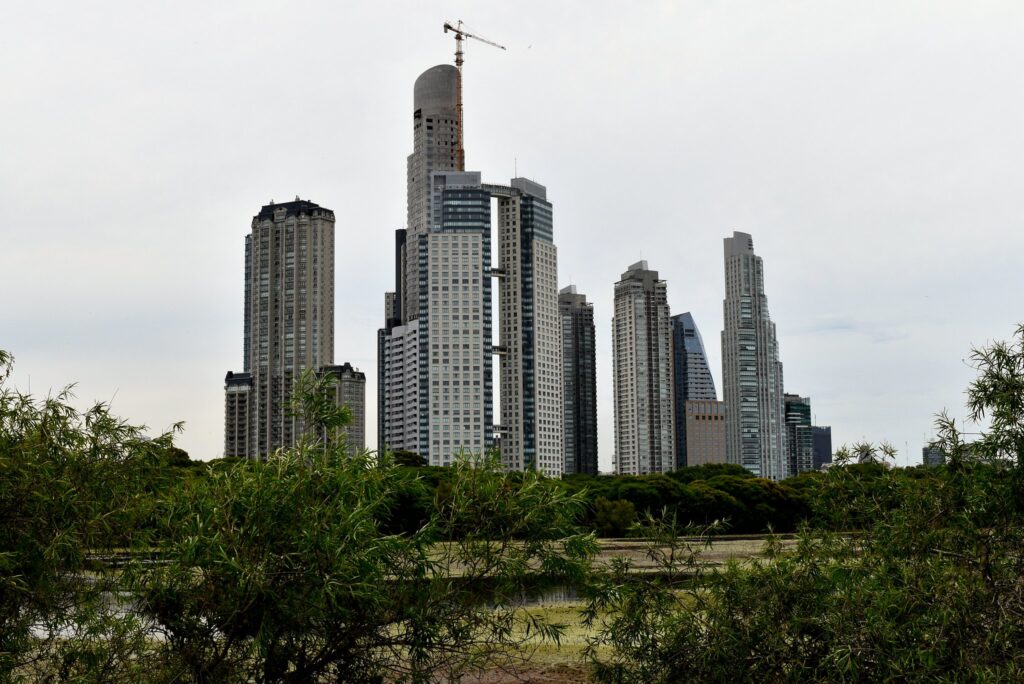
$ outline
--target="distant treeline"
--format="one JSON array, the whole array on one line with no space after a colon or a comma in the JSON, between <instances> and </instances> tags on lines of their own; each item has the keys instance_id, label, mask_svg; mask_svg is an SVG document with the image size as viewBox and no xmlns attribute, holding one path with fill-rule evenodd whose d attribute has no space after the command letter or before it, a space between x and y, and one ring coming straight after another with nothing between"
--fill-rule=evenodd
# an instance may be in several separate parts
<instances>
[{"instance_id":1,"label":"distant treeline","mask_svg":"<svg viewBox=\"0 0 1024 684\"><path fill-rule=\"evenodd\" d=\"M658 519L673 515L680 524L706 525L717 522L724 534L783 533L796 532L803 521L816 527L829 525L827 512L810 503L823 473L807 473L779 482L756 477L741 466L729 464L705 464L661 474L638 476L614 475L570 475L558 482L570 494L579 494L588 502L581 524L602 537L623 537L629 535L631 526L649 514ZM423 466L420 458L408 452L399 452L393 457L407 477L407 486L390 512L385 527L394 533L411 533L424 524L436 507L450 497L450 468ZM935 470L923 467L893 470L878 462L845 465L850 475L851 496L879 486L880 479L887 471L901 479L920 480L934 477ZM190 460L183 453L179 465L201 477L204 464ZM213 461L213 469L232 460ZM853 521L860 527L872 521L866 519Z\"/></svg>"}]
</instances>

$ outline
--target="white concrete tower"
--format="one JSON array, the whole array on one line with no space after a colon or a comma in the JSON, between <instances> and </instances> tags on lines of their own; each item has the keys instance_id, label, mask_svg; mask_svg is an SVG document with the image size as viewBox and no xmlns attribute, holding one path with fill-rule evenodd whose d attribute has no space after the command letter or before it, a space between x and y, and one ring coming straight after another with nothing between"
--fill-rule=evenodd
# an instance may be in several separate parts
<instances>
[{"instance_id":1,"label":"white concrete tower","mask_svg":"<svg viewBox=\"0 0 1024 684\"><path fill-rule=\"evenodd\" d=\"M407 159L407 239L409 247L404 266L405 272L401 319L403 323L420 317L419 264L415 249L418 239L427 233L431 224L432 179L434 172L451 170L464 171L464 152L460 145L460 125L457 108L459 73L455 66L445 64L432 67L418 77L414 86L413 127L413 151Z\"/></svg>"},{"instance_id":2,"label":"white concrete tower","mask_svg":"<svg viewBox=\"0 0 1024 684\"><path fill-rule=\"evenodd\" d=\"M547 200L544 186L524 178L514 178L509 186L484 185L498 201L498 267L493 273L499 280L499 343L501 410L501 457L506 467L514 470L535 469L551 476L561 476L565 466L564 449L561 320L558 301L557 250L553 242L552 204Z\"/></svg>"},{"instance_id":3,"label":"white concrete tower","mask_svg":"<svg viewBox=\"0 0 1024 684\"><path fill-rule=\"evenodd\" d=\"M464 163L458 109L459 71L452 65L438 65L422 73L415 82L413 96L413 152L407 157L407 228L396 231L395 292L386 293L385 326L378 331L378 449L409 450L426 457L429 452L427 415L429 396L423 384L430 369L420 366L428 348L429 328L425 320L421 326L416 322L426 314L430 301L424 287L429 287L429 237L434 220L432 207L434 174L440 171L462 171Z\"/></svg>"},{"instance_id":4,"label":"white concrete tower","mask_svg":"<svg viewBox=\"0 0 1024 684\"><path fill-rule=\"evenodd\" d=\"M724 328L722 339L724 398L726 409L727 456L730 463L740 464L757 476L778 480L787 477L787 456L783 393L783 371L779 356L775 325L770 318L764 287L763 262L754 252L751 234L734 232L732 238L724 238L724 255L725 271Z\"/></svg>"},{"instance_id":5,"label":"white concrete tower","mask_svg":"<svg viewBox=\"0 0 1024 684\"><path fill-rule=\"evenodd\" d=\"M420 358L419 415L421 451L431 465L449 465L460 452L480 455L493 445L493 408L491 321L491 199L489 193L481 188L479 172L434 171L432 182L432 215L428 233L420 237L415 251L409 246L409 255L418 254L420 265L418 272L420 292L419 339Z\"/></svg>"}]
</instances>

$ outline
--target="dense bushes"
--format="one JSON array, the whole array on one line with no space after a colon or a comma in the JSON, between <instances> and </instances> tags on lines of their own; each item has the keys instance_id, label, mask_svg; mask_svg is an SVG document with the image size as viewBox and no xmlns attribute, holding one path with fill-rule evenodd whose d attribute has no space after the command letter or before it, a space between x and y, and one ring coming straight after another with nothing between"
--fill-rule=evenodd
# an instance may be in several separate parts
<instances>
[{"instance_id":1,"label":"dense bushes","mask_svg":"<svg viewBox=\"0 0 1024 684\"><path fill-rule=\"evenodd\" d=\"M464 670L509 663L526 636L556 637L561 628L515 608L523 593L543 583L586 585L597 542L575 525L585 503L550 481L531 473L507 474L491 461L461 462L440 474L396 466L388 458L350 457L342 444L325 444L309 438L261 463L230 459L195 469L165 435L153 441L110 415L102 404L82 413L70 405L66 393L42 401L3 387L10 358L0 352L0 641L0 681L161 682L343 682L425 681L458 676ZM324 389L315 387L305 404L319 429L336 421L318 399Z\"/></svg>"},{"instance_id":2,"label":"dense bushes","mask_svg":"<svg viewBox=\"0 0 1024 684\"><path fill-rule=\"evenodd\" d=\"M1013 344L997 344L972 354L980 375L968 391L972 421L992 418L989 430L973 443L965 444L958 426L943 416L936 422L948 464L935 469L889 469L877 461L888 449L865 444L840 453L837 466L803 485L812 514L792 548L770 539L763 557L714 572L703 571L697 561L703 548L682 541L674 534L661 534L651 554L660 558L669 554L696 569L697 579L684 587L660 576L639 578L622 571L610 582L615 591L595 598L591 609L599 628L591 653L596 679L608 683L740 682L783 681L790 682L961 681L1016 682L1024 680L1024 395L1024 326ZM868 462L851 465L853 455ZM651 522L655 531L665 523Z\"/></svg>"},{"instance_id":3,"label":"dense bushes","mask_svg":"<svg viewBox=\"0 0 1024 684\"><path fill-rule=\"evenodd\" d=\"M659 517L664 513L693 524L709 524L715 521L725 521L725 529L731 533L758 533L773 530L780 532L795 531L797 523L809 514L805 494L785 483L777 483L754 477L740 466L716 464L687 468L666 474L642 476L593 476L577 475L566 478L562 484L571 492L582 492L590 503L589 515L584 522L604 536L612 531L598 522L598 512L607 509L607 504L597 504L600 499L610 502L630 502L639 518L649 514Z\"/></svg>"}]
</instances>

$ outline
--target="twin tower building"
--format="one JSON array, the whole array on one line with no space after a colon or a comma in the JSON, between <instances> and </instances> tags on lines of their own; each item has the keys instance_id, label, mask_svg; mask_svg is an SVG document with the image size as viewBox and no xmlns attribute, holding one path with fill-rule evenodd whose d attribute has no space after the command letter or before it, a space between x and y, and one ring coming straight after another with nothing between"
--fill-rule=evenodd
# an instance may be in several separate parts
<instances>
[{"instance_id":1,"label":"twin tower building","mask_svg":"<svg viewBox=\"0 0 1024 684\"><path fill-rule=\"evenodd\" d=\"M775 325L770 319L765 292L763 261L754 251L752 236L738 231L724 241L725 298L723 303L724 327L722 334L724 401L718 400L700 333L690 312L671 317L665 281L642 260L629 268L615 287L615 315L613 319L613 346L616 435L615 468L617 473L647 474L707 463L735 463L756 475L777 481L815 468L809 398L783 393L783 376Z\"/></svg>"},{"instance_id":2,"label":"twin tower building","mask_svg":"<svg viewBox=\"0 0 1024 684\"><path fill-rule=\"evenodd\" d=\"M594 389L593 314L585 299L568 289L560 299L551 205L545 187L525 178L514 178L507 184L484 183L480 171L465 171L461 112L459 106L460 71L442 64L423 73L414 85L413 150L407 161L407 224L395 234L395 290L385 294L385 325L378 333L378 444L395 451L413 451L433 465L447 465L462 452L478 454L498 446L504 464L511 469L536 469L553 476L567 472L596 472L596 393ZM589 317L589 333L581 331L580 317ZM497 289L496 311L492 310L493 290ZM494 378L495 356L500 373ZM495 389L500 400L496 415ZM582 436L570 427L579 424Z\"/></svg>"},{"instance_id":3,"label":"twin tower building","mask_svg":"<svg viewBox=\"0 0 1024 684\"><path fill-rule=\"evenodd\" d=\"M407 226L394 233L394 290L385 294L385 326L377 331L378 448L416 453L431 465L446 466L462 452L477 454L496 448L506 468L535 469L550 475L597 472L596 374L593 307L572 286L559 290L551 204L544 186L522 177L505 184L485 183L480 172L465 170L459 69L441 64L424 72L414 84L413 149L407 160ZM764 294L762 265L747 234L726 238L725 330L722 335L725 402L718 401L699 332L690 314L669 316L665 283L643 261L631 267L616 285L613 333L617 473L645 474L706 462L737 461L758 475L779 479L794 469L788 463L781 364ZM351 449L365 448L365 376L349 364L334 365L334 213L298 197L295 201L263 206L245 240L245 275L243 371L228 373L225 380L225 456L259 458L294 443L303 427L289 409L293 384L306 368L335 378L336 400L353 410L346 440Z\"/></svg>"}]
</instances>

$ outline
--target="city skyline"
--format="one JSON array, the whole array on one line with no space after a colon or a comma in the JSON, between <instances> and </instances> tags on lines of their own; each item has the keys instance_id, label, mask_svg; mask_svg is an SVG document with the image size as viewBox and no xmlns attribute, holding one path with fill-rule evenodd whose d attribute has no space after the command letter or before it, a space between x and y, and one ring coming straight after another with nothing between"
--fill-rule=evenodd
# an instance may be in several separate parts
<instances>
[{"instance_id":1,"label":"city skyline","mask_svg":"<svg viewBox=\"0 0 1024 684\"><path fill-rule=\"evenodd\" d=\"M733 9L694 7L559 7L546 25L484 7L461 19L510 48L506 54L469 44L466 63L467 167L486 170L486 178L537 177L557 193L560 287L576 283L595 305L601 468L611 463L610 287L624 265L647 255L667 280L672 311L693 311L708 340L721 328L720 240L735 230L751 233L769 266L772 315L786 363L786 385L813 398L816 423L832 425L835 446L862 438L893 441L903 463L916 462L939 409L962 417L962 391L974 373L962 362L972 345L1007 337L1023 314L986 302L986 293L1024 288L1014 257L1024 244L1017 225L1017 177L1010 164L1024 147L1013 123L1021 109L1010 67L1023 50L1012 40L1021 18L1010 4L914 12L904 8L788 11L749 4ZM42 394L75 379L80 402L113 398L116 411L159 432L180 419L187 423L179 442L195 458L217 457L223 438L223 390L215 380L235 361L241 317L238 243L252 207L300 194L337 211L336 357L366 371L368 402L376 396L374 331L380 324L380 297L393 279L394 231L406 221L402 161L408 152L409 83L425 66L451 60L452 42L439 27L455 6L374 13L316 7L317 27L281 9L246 12L184 8L153 13L116 5L90 9L18 7L13 13L14 37L0 50L11 97L0 165L0 199L6 208L0 346L16 354L16 386ZM399 47L359 62L375 41L343 30L354 24L385 25L398 32ZM306 53L255 47L302 30L321 37ZM512 77L537 83L536 109L502 92ZM321 91L322 107L301 107L275 90ZM711 343L708 353L713 376L721 387L721 358ZM554 28L557 23L576 25L573 50ZM65 46L57 53L43 49L44 36ZM251 36L225 47L220 34ZM375 411L368 411L367 436L376 435ZM594 63L577 69L581 54L598 55ZM611 190L625 202L602 202Z\"/></svg>"}]
</instances>

